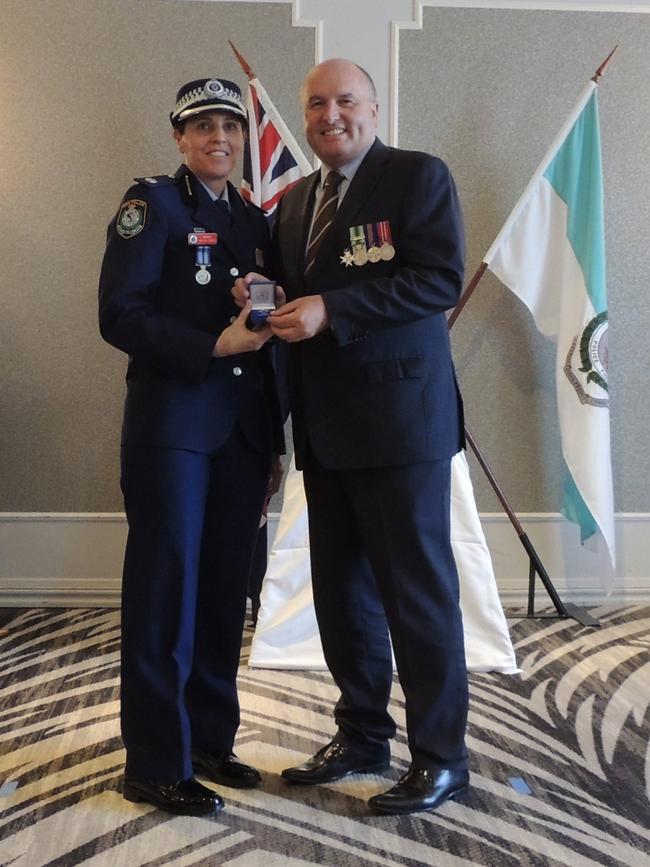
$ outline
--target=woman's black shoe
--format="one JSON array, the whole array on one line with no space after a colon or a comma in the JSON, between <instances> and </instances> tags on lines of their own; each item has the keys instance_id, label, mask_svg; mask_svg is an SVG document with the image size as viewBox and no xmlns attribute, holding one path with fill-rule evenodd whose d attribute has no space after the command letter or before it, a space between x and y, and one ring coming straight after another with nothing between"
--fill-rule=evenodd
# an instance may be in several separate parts
<instances>
[{"instance_id":1,"label":"woman's black shoe","mask_svg":"<svg viewBox=\"0 0 650 867\"><path fill-rule=\"evenodd\" d=\"M125 775L124 780L123 795L125 799L134 802L146 802L172 814L201 816L220 813L224 806L224 801L217 793L199 783L193 778L176 782L158 782L147 780L137 780Z\"/></svg>"}]
</instances>

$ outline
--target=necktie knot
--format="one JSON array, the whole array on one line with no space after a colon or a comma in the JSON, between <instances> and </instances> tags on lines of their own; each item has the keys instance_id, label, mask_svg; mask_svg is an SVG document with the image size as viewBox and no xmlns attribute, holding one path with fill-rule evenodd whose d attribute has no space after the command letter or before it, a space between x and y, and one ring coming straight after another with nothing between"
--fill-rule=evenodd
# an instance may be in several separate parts
<instances>
[{"instance_id":1,"label":"necktie knot","mask_svg":"<svg viewBox=\"0 0 650 867\"><path fill-rule=\"evenodd\" d=\"M328 173L325 179L324 186L323 184L324 189L338 189L338 187L343 180L343 176L338 171L333 170Z\"/></svg>"}]
</instances>

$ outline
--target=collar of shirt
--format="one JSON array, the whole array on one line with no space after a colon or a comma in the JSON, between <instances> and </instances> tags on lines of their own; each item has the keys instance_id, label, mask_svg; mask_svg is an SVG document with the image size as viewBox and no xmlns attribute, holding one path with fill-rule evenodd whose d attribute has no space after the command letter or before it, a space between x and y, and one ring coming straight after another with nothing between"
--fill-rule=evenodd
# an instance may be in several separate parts
<instances>
[{"instance_id":1,"label":"collar of shirt","mask_svg":"<svg viewBox=\"0 0 650 867\"><path fill-rule=\"evenodd\" d=\"M344 178L339 187L338 203L337 208L340 206L360 165L366 156L372 145L370 146L349 163L336 169ZM316 190L316 210L323 193L323 189L325 180L332 168L323 163L320 170L321 173L320 182Z\"/></svg>"},{"instance_id":2,"label":"collar of shirt","mask_svg":"<svg viewBox=\"0 0 650 867\"><path fill-rule=\"evenodd\" d=\"M229 206L228 186L226 182L223 192L220 196L216 194L199 178L197 178L201 184L207 192L213 202L220 199L226 203Z\"/></svg>"}]
</instances>

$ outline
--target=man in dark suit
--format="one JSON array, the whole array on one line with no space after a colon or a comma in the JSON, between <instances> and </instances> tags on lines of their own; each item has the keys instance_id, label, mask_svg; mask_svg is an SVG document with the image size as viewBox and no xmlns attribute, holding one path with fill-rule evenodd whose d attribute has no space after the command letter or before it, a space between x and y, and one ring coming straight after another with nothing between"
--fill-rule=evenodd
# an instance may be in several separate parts
<instances>
[{"instance_id":1,"label":"man in dark suit","mask_svg":"<svg viewBox=\"0 0 650 867\"><path fill-rule=\"evenodd\" d=\"M341 693L334 713L339 732L303 766L284 770L285 779L302 784L330 782L351 773L386 769L395 725L387 710L392 680L390 631L399 677L406 697L407 732L413 765L392 790L369 799L374 811L394 813L431 809L468 788L467 756L464 743L467 709L467 683L457 577L450 541L450 462L464 443L462 407L452 364L445 312L455 305L462 287L464 243L461 213L453 180L444 162L432 156L385 147L376 137L377 105L374 86L366 71L344 60L329 60L311 70L302 91L307 139L324 166L289 192L281 202L276 224L281 280L288 302L269 317L274 334L291 344L292 410L297 466L303 469L308 506L314 603L326 660ZM245 297L244 283L239 283L239 301Z\"/></svg>"},{"instance_id":2,"label":"man in dark suit","mask_svg":"<svg viewBox=\"0 0 650 867\"><path fill-rule=\"evenodd\" d=\"M129 526L122 590L121 722L127 756L123 795L131 801L147 801L169 812L200 815L219 811L224 803L218 794L193 779L196 770L222 786L249 787L259 784L260 774L233 755L233 743L240 719L236 682L250 566L267 487L272 453L282 451L282 426L267 344L270 329L248 330L248 307L239 314L229 293L234 275L269 266L270 235L264 213L244 201L228 179L243 149L247 116L237 84L219 78L192 80L179 91L171 119L174 136L185 161L175 174L141 178L128 190L110 227L100 280L99 309L101 333L107 341L129 355L122 443L121 483Z\"/></svg>"}]
</instances>

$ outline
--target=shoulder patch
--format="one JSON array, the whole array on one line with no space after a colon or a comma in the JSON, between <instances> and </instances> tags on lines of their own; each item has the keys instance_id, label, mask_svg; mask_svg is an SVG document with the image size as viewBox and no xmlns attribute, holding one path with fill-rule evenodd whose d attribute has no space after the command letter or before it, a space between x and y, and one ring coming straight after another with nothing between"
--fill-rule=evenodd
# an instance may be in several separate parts
<instances>
[{"instance_id":1,"label":"shoulder patch","mask_svg":"<svg viewBox=\"0 0 650 867\"><path fill-rule=\"evenodd\" d=\"M121 205L116 222L116 229L119 235L126 239L132 238L141 232L145 226L147 210L147 203L139 199L131 199L126 201Z\"/></svg>"}]
</instances>

